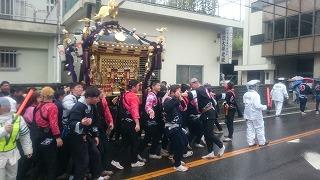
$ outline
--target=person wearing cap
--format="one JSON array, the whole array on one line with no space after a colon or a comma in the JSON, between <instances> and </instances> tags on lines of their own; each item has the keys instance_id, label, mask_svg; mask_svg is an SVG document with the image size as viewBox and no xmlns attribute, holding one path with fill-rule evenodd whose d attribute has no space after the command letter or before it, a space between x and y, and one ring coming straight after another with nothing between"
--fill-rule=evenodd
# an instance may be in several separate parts
<instances>
[{"instance_id":1,"label":"person wearing cap","mask_svg":"<svg viewBox=\"0 0 320 180\"><path fill-rule=\"evenodd\" d=\"M257 91L258 91L258 86L260 82L259 80L252 80L247 83L247 87L248 91L244 94L243 99L244 107L245 105L244 112L244 119L246 120L247 128L247 142L249 145L250 148L256 145L255 138L256 136L258 141L259 146L264 146L270 143L266 141L265 136L265 132L263 116L262 111L267 109L267 106L261 104L260 96Z\"/></svg>"},{"instance_id":2,"label":"person wearing cap","mask_svg":"<svg viewBox=\"0 0 320 180\"><path fill-rule=\"evenodd\" d=\"M120 149L115 155L114 160L110 163L118 169L125 169L119 162L121 156L130 148L130 157L129 162L131 163L131 167L141 167L145 165L145 163L138 160L138 133L140 130L140 117L139 110L140 102L139 98L137 94L140 88L140 83L136 80L130 80L127 86L127 91L122 94L119 99L119 107L120 114L119 112L120 118L120 130L122 138L121 142Z\"/></svg>"},{"instance_id":3,"label":"person wearing cap","mask_svg":"<svg viewBox=\"0 0 320 180\"><path fill-rule=\"evenodd\" d=\"M201 85L197 78L193 78L190 80L190 84L193 90L188 93L187 94L183 94L183 96L187 95L190 101L191 101L195 98L197 98L198 104L198 108L201 113L200 119L202 122L204 132L205 142L206 140L208 154L202 157L204 159L211 159L216 157L214 152L213 145L214 144L216 144L219 148L217 155L220 157L224 155L225 147L220 139L216 136L215 136L213 131L214 127L214 121L216 117L216 114L215 109L212 103L212 99L208 89Z\"/></svg>"},{"instance_id":4,"label":"person wearing cap","mask_svg":"<svg viewBox=\"0 0 320 180\"><path fill-rule=\"evenodd\" d=\"M40 171L39 175L45 176L49 180L53 180L56 178L57 162L57 156L58 148L63 146L63 142L61 138L60 130L58 124L58 110L57 106L53 103L54 95L54 90L50 87L45 87L41 89L40 94L42 101L40 104L35 107L34 112L34 119L31 125L31 130L32 140L34 144L36 156L38 161L38 167Z\"/></svg>"},{"instance_id":5,"label":"person wearing cap","mask_svg":"<svg viewBox=\"0 0 320 180\"><path fill-rule=\"evenodd\" d=\"M278 78L278 83L276 83L273 87L271 91L271 96L273 101L274 101L276 113L276 117L280 116L282 110L284 98L288 99L289 98L286 87L284 83L285 78Z\"/></svg>"},{"instance_id":6,"label":"person wearing cap","mask_svg":"<svg viewBox=\"0 0 320 180\"><path fill-rule=\"evenodd\" d=\"M6 96L10 96L10 83L7 81L2 81L0 85L0 97Z\"/></svg>"},{"instance_id":7,"label":"person wearing cap","mask_svg":"<svg viewBox=\"0 0 320 180\"><path fill-rule=\"evenodd\" d=\"M27 158L31 158L33 153L32 142L31 142L29 130L23 118L19 115L14 114L16 109L11 105L10 101L11 97L0 97L0 180L15 180L17 175L18 161L21 157L19 151L17 147L17 140L19 140L22 147L23 153Z\"/></svg>"}]
</instances>

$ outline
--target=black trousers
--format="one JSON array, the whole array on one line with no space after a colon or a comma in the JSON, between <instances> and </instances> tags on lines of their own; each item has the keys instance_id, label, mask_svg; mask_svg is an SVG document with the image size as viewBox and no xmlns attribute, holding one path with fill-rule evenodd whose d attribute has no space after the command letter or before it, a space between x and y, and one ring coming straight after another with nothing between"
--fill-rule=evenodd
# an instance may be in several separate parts
<instances>
[{"instance_id":1,"label":"black trousers","mask_svg":"<svg viewBox=\"0 0 320 180\"><path fill-rule=\"evenodd\" d=\"M159 148L159 142L162 136L162 127L157 124L153 125L147 125L145 128L145 136L141 143L140 144L138 149L138 153L140 154L144 151L147 146L147 144L151 142L152 144L150 150L150 154L158 154L159 156L158 146Z\"/></svg>"},{"instance_id":2,"label":"black trousers","mask_svg":"<svg viewBox=\"0 0 320 180\"><path fill-rule=\"evenodd\" d=\"M36 156L35 161L37 161L38 178L42 179L49 180L54 180L56 179L57 165L57 155L58 149L57 147L55 138L51 137L47 137L45 138L40 138L36 143Z\"/></svg>"},{"instance_id":3,"label":"black trousers","mask_svg":"<svg viewBox=\"0 0 320 180\"><path fill-rule=\"evenodd\" d=\"M130 163L135 163L137 162L138 148L138 134L135 130L135 122L131 121L132 122L125 121L127 120L122 120L121 123L121 134L122 140L121 140L119 149L116 153L115 151L115 159L118 161L124 160L121 157L126 153L128 149L130 152Z\"/></svg>"},{"instance_id":4,"label":"black trousers","mask_svg":"<svg viewBox=\"0 0 320 180\"><path fill-rule=\"evenodd\" d=\"M181 161L184 153L185 153L186 147L187 145L185 136L186 136L182 130L181 126L170 130L167 128L165 129L170 141L170 150L173 152L174 166L177 167L181 165Z\"/></svg>"},{"instance_id":5,"label":"black trousers","mask_svg":"<svg viewBox=\"0 0 320 180\"><path fill-rule=\"evenodd\" d=\"M207 149L210 154L213 150L213 143L214 143L220 148L224 147L223 146L223 144L221 141L218 137L214 135L213 131L214 127L215 111L212 109L202 114L200 118L202 122L204 131L204 135L207 146Z\"/></svg>"},{"instance_id":6,"label":"black trousers","mask_svg":"<svg viewBox=\"0 0 320 180\"><path fill-rule=\"evenodd\" d=\"M191 144L192 143L193 139L195 143L199 144L201 140L201 138L203 134L203 128L202 123L200 119L201 118L197 118L195 119L190 117L188 120L188 123L187 123L190 134L188 136L188 140Z\"/></svg>"},{"instance_id":7,"label":"black trousers","mask_svg":"<svg viewBox=\"0 0 320 180\"><path fill-rule=\"evenodd\" d=\"M306 106L307 102L307 98L299 98L300 104L300 111L303 112L305 111Z\"/></svg>"},{"instance_id":8,"label":"black trousers","mask_svg":"<svg viewBox=\"0 0 320 180\"><path fill-rule=\"evenodd\" d=\"M84 137L83 135L72 134L70 138L71 152L74 165L74 180L83 180L86 174L88 169L89 169L93 177L94 178L98 178L101 174L102 170L101 165L101 158L100 153L95 143L94 138L88 135Z\"/></svg>"},{"instance_id":9,"label":"black trousers","mask_svg":"<svg viewBox=\"0 0 320 180\"><path fill-rule=\"evenodd\" d=\"M100 129L99 131L99 135L100 143L98 147L99 150L101 155L101 160L102 168L105 169L111 169L111 162L112 146L110 140L109 140L105 130Z\"/></svg>"},{"instance_id":10,"label":"black trousers","mask_svg":"<svg viewBox=\"0 0 320 180\"><path fill-rule=\"evenodd\" d=\"M232 108L228 110L228 114L225 117L225 122L227 126L228 132L228 136L229 138L233 138L234 127L233 129L234 118L236 110L235 108Z\"/></svg>"},{"instance_id":11,"label":"black trousers","mask_svg":"<svg viewBox=\"0 0 320 180\"><path fill-rule=\"evenodd\" d=\"M213 119L214 123L219 131L223 131L222 127L218 121L218 120L219 119L215 118Z\"/></svg>"},{"instance_id":12,"label":"black trousers","mask_svg":"<svg viewBox=\"0 0 320 180\"><path fill-rule=\"evenodd\" d=\"M63 146L59 148L58 147L57 158L58 164L57 171L57 175L63 175L65 173L70 174L71 172L72 167L71 162L70 145L69 146L70 140L70 136L65 136L67 137L63 137Z\"/></svg>"},{"instance_id":13,"label":"black trousers","mask_svg":"<svg viewBox=\"0 0 320 180\"><path fill-rule=\"evenodd\" d=\"M319 111L320 97L317 96L316 99L316 111Z\"/></svg>"}]
</instances>

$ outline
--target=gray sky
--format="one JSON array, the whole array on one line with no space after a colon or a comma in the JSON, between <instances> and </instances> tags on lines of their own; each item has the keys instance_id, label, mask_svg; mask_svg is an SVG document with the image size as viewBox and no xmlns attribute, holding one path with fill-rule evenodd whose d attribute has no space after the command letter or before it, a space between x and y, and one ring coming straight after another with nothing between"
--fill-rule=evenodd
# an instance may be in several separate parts
<instances>
[{"instance_id":1,"label":"gray sky","mask_svg":"<svg viewBox=\"0 0 320 180\"><path fill-rule=\"evenodd\" d=\"M244 10L246 10L244 6L243 7L244 1L245 0L217 0L219 1L219 16L231 19L234 19L239 20L240 18L240 16L242 20L244 17ZM242 6L241 6L240 5L240 1L241 1ZM240 11L241 12L241 17L240 15ZM241 7L241 10L240 9L240 7Z\"/></svg>"}]
</instances>

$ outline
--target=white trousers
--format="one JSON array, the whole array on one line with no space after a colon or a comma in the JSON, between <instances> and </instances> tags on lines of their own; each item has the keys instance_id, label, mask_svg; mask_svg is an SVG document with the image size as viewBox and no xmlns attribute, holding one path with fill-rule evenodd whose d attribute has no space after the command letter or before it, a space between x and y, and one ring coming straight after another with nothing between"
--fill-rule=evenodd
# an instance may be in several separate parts
<instances>
[{"instance_id":1,"label":"white trousers","mask_svg":"<svg viewBox=\"0 0 320 180\"><path fill-rule=\"evenodd\" d=\"M279 101L274 101L276 113L276 116L279 116L281 113L283 105L283 102Z\"/></svg>"},{"instance_id":2,"label":"white trousers","mask_svg":"<svg viewBox=\"0 0 320 180\"><path fill-rule=\"evenodd\" d=\"M255 144L255 138L257 138L259 146L260 145L264 145L266 141L265 136L264 122L262 118L261 120L248 120L246 121L247 125L247 142L249 145L250 146Z\"/></svg>"},{"instance_id":3,"label":"white trousers","mask_svg":"<svg viewBox=\"0 0 320 180\"><path fill-rule=\"evenodd\" d=\"M0 168L0 180L16 180L17 173L18 163L15 163L12 167L8 162L5 167L6 168Z\"/></svg>"}]
</instances>

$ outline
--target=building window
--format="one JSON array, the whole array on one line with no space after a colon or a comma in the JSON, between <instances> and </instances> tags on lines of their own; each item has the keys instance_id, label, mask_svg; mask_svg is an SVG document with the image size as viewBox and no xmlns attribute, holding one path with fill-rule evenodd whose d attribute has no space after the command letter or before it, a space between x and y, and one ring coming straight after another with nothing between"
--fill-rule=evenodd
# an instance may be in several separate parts
<instances>
[{"instance_id":1,"label":"building window","mask_svg":"<svg viewBox=\"0 0 320 180\"><path fill-rule=\"evenodd\" d=\"M299 16L297 15L295 16L287 17L287 38L289 38L298 37L299 27Z\"/></svg>"},{"instance_id":2,"label":"building window","mask_svg":"<svg viewBox=\"0 0 320 180\"><path fill-rule=\"evenodd\" d=\"M320 11L316 11L315 18L315 34L320 34Z\"/></svg>"},{"instance_id":3,"label":"building window","mask_svg":"<svg viewBox=\"0 0 320 180\"><path fill-rule=\"evenodd\" d=\"M50 13L55 6L56 2L56 0L47 0L47 12Z\"/></svg>"},{"instance_id":4,"label":"building window","mask_svg":"<svg viewBox=\"0 0 320 180\"><path fill-rule=\"evenodd\" d=\"M177 83L179 84L186 83L188 84L191 78L196 78L201 82L202 82L203 70L203 66L193 65L177 65L176 80Z\"/></svg>"},{"instance_id":5,"label":"building window","mask_svg":"<svg viewBox=\"0 0 320 180\"><path fill-rule=\"evenodd\" d=\"M12 70L17 69L17 54L16 50L0 49L0 70Z\"/></svg>"},{"instance_id":6,"label":"building window","mask_svg":"<svg viewBox=\"0 0 320 180\"><path fill-rule=\"evenodd\" d=\"M272 21L268 21L263 23L264 27L264 31L265 37L263 38L267 41L271 41L273 38L273 23Z\"/></svg>"},{"instance_id":7,"label":"building window","mask_svg":"<svg viewBox=\"0 0 320 180\"><path fill-rule=\"evenodd\" d=\"M309 13L307 14L301 14L300 31L300 36L309 35L313 34L312 33L313 21L313 13Z\"/></svg>"},{"instance_id":8,"label":"building window","mask_svg":"<svg viewBox=\"0 0 320 180\"><path fill-rule=\"evenodd\" d=\"M251 6L251 13L257 12L262 10L263 8L263 2L260 0L257 1L252 3Z\"/></svg>"},{"instance_id":9,"label":"building window","mask_svg":"<svg viewBox=\"0 0 320 180\"><path fill-rule=\"evenodd\" d=\"M279 39L283 39L284 37L285 21L285 19L279 19L275 20L275 27L274 38L275 40Z\"/></svg>"},{"instance_id":10,"label":"building window","mask_svg":"<svg viewBox=\"0 0 320 180\"><path fill-rule=\"evenodd\" d=\"M262 44L264 41L264 34L258 34L260 35L255 35L251 36L250 43L251 46L256 45Z\"/></svg>"},{"instance_id":11,"label":"building window","mask_svg":"<svg viewBox=\"0 0 320 180\"><path fill-rule=\"evenodd\" d=\"M1 0L0 3L0 18L6 19L10 19L12 14L13 14L13 0Z\"/></svg>"}]
</instances>

